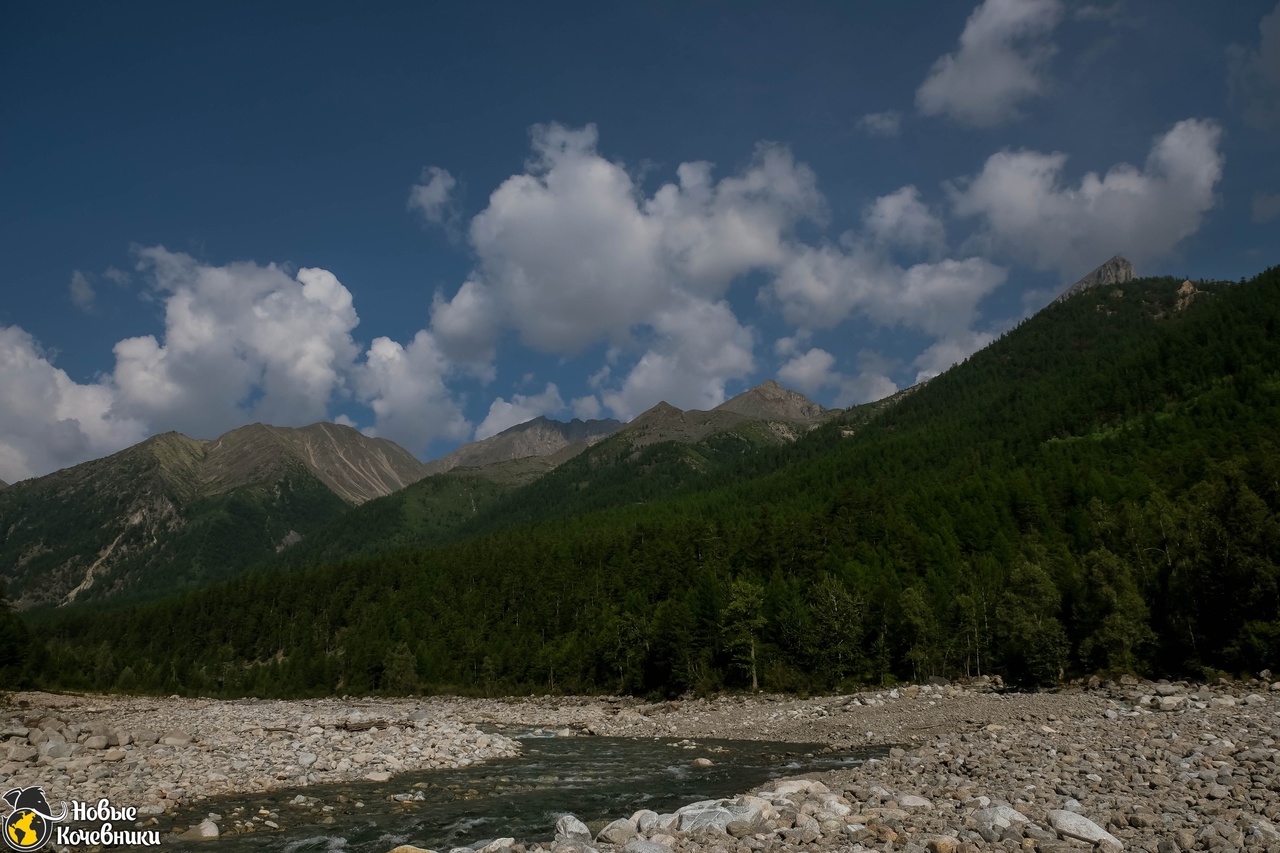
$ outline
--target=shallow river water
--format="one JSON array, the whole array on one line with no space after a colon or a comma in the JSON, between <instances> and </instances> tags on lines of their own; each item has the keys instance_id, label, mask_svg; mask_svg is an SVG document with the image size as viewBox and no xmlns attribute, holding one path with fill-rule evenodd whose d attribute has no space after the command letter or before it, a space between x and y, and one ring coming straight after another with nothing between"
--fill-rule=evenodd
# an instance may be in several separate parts
<instances>
[{"instance_id":1,"label":"shallow river water","mask_svg":"<svg viewBox=\"0 0 1280 853\"><path fill-rule=\"evenodd\" d=\"M405 842L440 851L506 835L523 840L550 840L557 817L571 812L597 830L596 822L625 817L644 807L663 813L692 801L740 794L773 778L854 765L875 753L823 752L815 745L726 740L679 741L671 738L643 739L594 737L559 738L524 732L521 755L452 771L428 771L400 774L387 783L356 783L327 785L207 800L172 815L174 825L186 827L215 812L224 835L217 841L168 844L162 849L233 853L268 850L277 853L383 853ZM694 758L710 758L714 766L695 767ZM253 832L237 833L236 821L253 826ZM396 795L414 798L406 803L395 800Z\"/></svg>"}]
</instances>

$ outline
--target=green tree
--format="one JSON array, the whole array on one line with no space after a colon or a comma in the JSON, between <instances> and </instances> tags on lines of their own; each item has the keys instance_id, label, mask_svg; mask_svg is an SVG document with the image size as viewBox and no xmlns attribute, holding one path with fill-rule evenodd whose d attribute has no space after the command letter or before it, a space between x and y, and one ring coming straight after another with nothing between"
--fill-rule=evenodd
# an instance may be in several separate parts
<instances>
[{"instance_id":1,"label":"green tree","mask_svg":"<svg viewBox=\"0 0 1280 853\"><path fill-rule=\"evenodd\" d=\"M759 690L757 649L760 635L766 621L763 613L764 603L764 587L744 577L733 580L730 588L729 601L723 612L723 631L725 646L731 656L735 669L744 674L749 674L753 692Z\"/></svg>"}]
</instances>

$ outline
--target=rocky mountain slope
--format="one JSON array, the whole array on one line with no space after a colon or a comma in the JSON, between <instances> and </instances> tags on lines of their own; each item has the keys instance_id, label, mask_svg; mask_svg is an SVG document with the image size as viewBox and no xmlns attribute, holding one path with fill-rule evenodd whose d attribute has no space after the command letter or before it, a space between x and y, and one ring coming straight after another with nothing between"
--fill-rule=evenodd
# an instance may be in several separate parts
<instances>
[{"instance_id":1,"label":"rocky mountain slope","mask_svg":"<svg viewBox=\"0 0 1280 853\"><path fill-rule=\"evenodd\" d=\"M571 456L562 454L567 448L575 447L577 452L614 433L623 426L620 421L609 419L583 421L576 418L567 423L540 417L512 427L488 438L467 444L440 458L427 463L424 467L428 474L440 474L459 468L483 468L501 463L532 458L543 459L560 453L560 461ZM544 466L534 465L537 470Z\"/></svg>"},{"instance_id":2,"label":"rocky mountain slope","mask_svg":"<svg viewBox=\"0 0 1280 853\"><path fill-rule=\"evenodd\" d=\"M1117 254L1080 279L1060 295L1054 302L1061 302L1087 290L1100 286L1123 284L1136 279L1136 274L1132 263Z\"/></svg>"},{"instance_id":3,"label":"rocky mountain slope","mask_svg":"<svg viewBox=\"0 0 1280 853\"><path fill-rule=\"evenodd\" d=\"M90 598L165 594L230 575L295 542L342 514L348 507L394 491L425 476L422 464L393 442L365 437L349 427L321 423L295 430L256 424L234 430L210 442L172 433L161 434L111 456L16 484L0 492L0 573L18 606L61 605Z\"/></svg>"}]
</instances>

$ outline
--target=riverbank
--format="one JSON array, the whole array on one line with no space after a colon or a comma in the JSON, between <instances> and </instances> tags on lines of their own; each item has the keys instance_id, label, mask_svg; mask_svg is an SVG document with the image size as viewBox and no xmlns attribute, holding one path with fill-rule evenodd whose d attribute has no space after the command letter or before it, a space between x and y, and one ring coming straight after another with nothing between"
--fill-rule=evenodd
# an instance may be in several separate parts
<instances>
[{"instance_id":1,"label":"riverbank","mask_svg":"<svg viewBox=\"0 0 1280 853\"><path fill-rule=\"evenodd\" d=\"M404 769L449 766L511 754L519 745L493 731L540 726L564 736L711 737L827 744L833 748L893 745L886 759L817 776L784 791L775 783L734 807L736 825L681 825L681 817L637 821L630 839L625 824L589 845L603 852L632 846L626 853L746 853L753 850L848 849L963 851L994 849L1056 851L1084 848L1071 835L1093 835L1094 843L1164 853L1180 850L1280 850L1280 763L1280 686L1259 682L1214 685L1123 683L1039 694L997 693L987 684L924 686L811 699L755 696L649 703L627 698L537 697L501 700L442 698L375 701L239 702L18 694L6 714L4 778L9 785L44 784L50 799L107 797L157 813L210 796L356 779L384 779ZM583 839L565 835L557 845L542 838L507 842L507 849L579 851Z\"/></svg>"}]
</instances>

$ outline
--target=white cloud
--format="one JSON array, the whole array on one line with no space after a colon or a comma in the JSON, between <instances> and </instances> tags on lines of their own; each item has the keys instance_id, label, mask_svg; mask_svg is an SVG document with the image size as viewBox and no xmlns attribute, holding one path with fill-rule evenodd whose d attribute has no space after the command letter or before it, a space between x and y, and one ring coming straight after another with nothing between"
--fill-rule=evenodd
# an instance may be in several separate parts
<instances>
[{"instance_id":1,"label":"white cloud","mask_svg":"<svg viewBox=\"0 0 1280 853\"><path fill-rule=\"evenodd\" d=\"M916 105L924 115L944 115L967 125L990 127L1018 117L1018 104L1028 98L1043 94L1047 86L1044 76L1045 68L1055 49L1047 39L1063 17L1062 0L986 0L975 9L966 22L957 51L939 58L916 93Z\"/></svg>"},{"instance_id":2,"label":"white cloud","mask_svg":"<svg viewBox=\"0 0 1280 853\"><path fill-rule=\"evenodd\" d=\"M412 185L408 202L408 208L419 212L427 222L438 225L444 223L451 213L450 205L452 192L457 183L455 178L445 169L433 166L423 168L419 184Z\"/></svg>"},{"instance_id":3,"label":"white cloud","mask_svg":"<svg viewBox=\"0 0 1280 853\"><path fill-rule=\"evenodd\" d=\"M754 369L753 332L740 324L726 301L713 302L685 296L653 318L654 341L632 368L619 386L602 392L603 402L617 418L626 421L662 400L683 409L710 409L724 401L726 381L747 377Z\"/></svg>"},{"instance_id":4,"label":"white cloud","mask_svg":"<svg viewBox=\"0 0 1280 853\"><path fill-rule=\"evenodd\" d=\"M1143 170L1127 164L1116 165L1105 174L1087 173L1076 187L1065 183L1063 175L1067 154L1045 154L1029 151L1006 151L990 156L981 173L950 188L956 214L980 217L986 226L981 241L990 249L1004 250L1040 269L1058 269L1066 278L1083 273L1114 254L1121 253L1137 264L1166 254L1182 240L1198 230L1204 216L1216 203L1214 189L1222 174L1224 159L1219 150L1222 129L1213 121L1190 119L1179 122L1155 142Z\"/></svg>"},{"instance_id":5,"label":"white cloud","mask_svg":"<svg viewBox=\"0 0 1280 853\"><path fill-rule=\"evenodd\" d=\"M877 198L864 212L865 225L875 240L887 246L937 252L946 247L945 231L942 221L932 213L920 199L919 191L915 186L907 185L890 194Z\"/></svg>"},{"instance_id":6,"label":"white cloud","mask_svg":"<svg viewBox=\"0 0 1280 853\"><path fill-rule=\"evenodd\" d=\"M501 397L496 398L491 404L487 416L475 430L474 440L482 440L518 424L525 423L539 416L555 415L564 409L565 405L555 384L549 382L542 393L538 395L513 395L510 402Z\"/></svg>"},{"instance_id":7,"label":"white cloud","mask_svg":"<svg viewBox=\"0 0 1280 853\"><path fill-rule=\"evenodd\" d=\"M146 438L147 430L143 421L118 415L113 409L114 390L106 383L78 384L54 364L29 333L17 327L0 327L0 423L0 478L11 483L106 454Z\"/></svg>"},{"instance_id":8,"label":"white cloud","mask_svg":"<svg viewBox=\"0 0 1280 853\"><path fill-rule=\"evenodd\" d=\"M1272 127L1280 125L1280 4L1259 22L1259 41L1256 47L1232 46L1228 52L1232 94L1243 110L1246 121L1258 127Z\"/></svg>"},{"instance_id":9,"label":"white cloud","mask_svg":"<svg viewBox=\"0 0 1280 853\"><path fill-rule=\"evenodd\" d=\"M292 276L274 264L235 263L220 267L201 264L189 256L158 247L139 250L139 269L149 273L166 306L163 342L151 335L125 339L115 345L115 410L126 416L205 438L253 419L280 425L300 425L325 419L332 398L345 390L345 380L358 351L350 333L358 321L349 292L329 271L305 268Z\"/></svg>"},{"instance_id":10,"label":"white cloud","mask_svg":"<svg viewBox=\"0 0 1280 853\"><path fill-rule=\"evenodd\" d=\"M1257 192L1253 198L1252 211L1253 221L1260 224L1265 223L1280 216L1280 193L1271 193Z\"/></svg>"},{"instance_id":11,"label":"white cloud","mask_svg":"<svg viewBox=\"0 0 1280 853\"><path fill-rule=\"evenodd\" d=\"M1006 270L980 258L921 263L905 269L888 260L879 250L846 234L846 247L800 248L772 284L772 294L780 303L785 320L806 329L832 328L856 312L881 325L900 325L940 336L968 327L976 318L977 304L1006 280Z\"/></svg>"},{"instance_id":12,"label":"white cloud","mask_svg":"<svg viewBox=\"0 0 1280 853\"><path fill-rule=\"evenodd\" d=\"M802 354L797 354L779 368L778 376L782 383L813 396L826 388L838 389L834 404L841 408L886 397L898 391L897 385L885 373L882 361L872 354L864 353L860 359L858 375L847 375L835 369L835 357L827 351L819 348L813 348Z\"/></svg>"},{"instance_id":13,"label":"white cloud","mask_svg":"<svg viewBox=\"0 0 1280 853\"><path fill-rule=\"evenodd\" d=\"M598 154L595 126L573 129L550 123L532 129L532 154L525 172L503 181L470 225L470 240L479 260L475 271L450 299L438 298L433 307L431 328L448 356L471 363L492 360L503 329L513 329L523 343L544 351L572 354L600 340L610 342L610 364L644 342L645 349L619 383L609 387L599 380L603 404L620 417L629 417L665 396L678 405L714 405L722 400L725 382L750 373L752 338L722 298L733 281L754 270L776 270L788 261L799 221L822 221L827 209L813 173L781 145L759 144L745 170L716 180L710 162L689 162L676 168L676 178L646 197L625 167Z\"/></svg>"},{"instance_id":14,"label":"white cloud","mask_svg":"<svg viewBox=\"0 0 1280 853\"><path fill-rule=\"evenodd\" d=\"M994 340L994 336L985 332L966 331L955 333L936 342L925 350L912 363L918 370L915 380L918 383L932 378L945 371L954 365L962 362L972 354L990 343Z\"/></svg>"},{"instance_id":15,"label":"white cloud","mask_svg":"<svg viewBox=\"0 0 1280 853\"><path fill-rule=\"evenodd\" d=\"M717 300L735 277L757 268L775 267L786 258L788 232L798 220L820 218L826 209L812 172L781 146L761 145L744 173L714 181L709 163L685 163L677 168L677 182L664 185L646 199L623 166L597 154L597 134L593 124L577 130L550 123L533 128L533 154L526 173L508 178L491 194L488 205L470 224L470 239L480 261L477 270L452 299L437 301L432 325L452 354L469 345L471 358L490 350L500 327L515 328L523 342L545 351L571 353L599 340L626 341L634 326L646 324L685 293Z\"/></svg>"},{"instance_id":16,"label":"white cloud","mask_svg":"<svg viewBox=\"0 0 1280 853\"><path fill-rule=\"evenodd\" d=\"M364 362L354 370L357 397L368 404L376 416L376 425L366 433L391 439L412 452L419 453L434 440L443 438L459 440L470 436L471 426L444 382L451 366L429 331L418 332L406 347L386 337L375 338L366 353Z\"/></svg>"},{"instance_id":17,"label":"white cloud","mask_svg":"<svg viewBox=\"0 0 1280 853\"><path fill-rule=\"evenodd\" d=\"M572 406L575 418L586 420L596 419L600 416L602 407L600 402L595 395L587 395L582 397L576 398L572 401Z\"/></svg>"},{"instance_id":18,"label":"white cloud","mask_svg":"<svg viewBox=\"0 0 1280 853\"><path fill-rule=\"evenodd\" d=\"M860 118L857 123L858 128L869 136L893 137L899 135L901 129L902 113L896 110L889 110L883 112L867 113Z\"/></svg>"},{"instance_id":19,"label":"white cloud","mask_svg":"<svg viewBox=\"0 0 1280 853\"><path fill-rule=\"evenodd\" d=\"M85 274L78 270L74 270L69 285L69 293L73 303L82 311L91 311L94 305L96 295L94 289Z\"/></svg>"}]
</instances>

